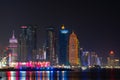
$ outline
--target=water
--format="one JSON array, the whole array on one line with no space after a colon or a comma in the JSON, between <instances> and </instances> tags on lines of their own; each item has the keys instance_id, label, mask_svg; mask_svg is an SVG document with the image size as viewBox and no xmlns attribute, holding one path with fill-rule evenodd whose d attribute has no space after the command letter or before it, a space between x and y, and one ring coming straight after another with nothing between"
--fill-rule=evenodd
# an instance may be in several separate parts
<instances>
[{"instance_id":1,"label":"water","mask_svg":"<svg viewBox=\"0 0 120 80\"><path fill-rule=\"evenodd\" d=\"M94 71L94 70L90 72L79 72L77 71L78 72L74 71L0 71L0 78L1 76L0 80L120 80L119 75L120 70L117 70L111 69L109 70L104 70L98 71L100 70Z\"/></svg>"}]
</instances>

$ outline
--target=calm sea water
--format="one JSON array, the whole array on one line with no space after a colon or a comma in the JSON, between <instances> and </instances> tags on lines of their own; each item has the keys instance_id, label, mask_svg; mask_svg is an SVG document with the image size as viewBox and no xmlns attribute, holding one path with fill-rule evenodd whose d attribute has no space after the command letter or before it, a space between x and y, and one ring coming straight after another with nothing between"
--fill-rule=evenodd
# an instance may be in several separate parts
<instances>
[{"instance_id":1,"label":"calm sea water","mask_svg":"<svg viewBox=\"0 0 120 80\"><path fill-rule=\"evenodd\" d=\"M100 70L96 71L86 72L66 71L0 71L0 78L1 76L0 80L120 80L120 73L117 73L120 71L116 70L105 70L99 71Z\"/></svg>"}]
</instances>

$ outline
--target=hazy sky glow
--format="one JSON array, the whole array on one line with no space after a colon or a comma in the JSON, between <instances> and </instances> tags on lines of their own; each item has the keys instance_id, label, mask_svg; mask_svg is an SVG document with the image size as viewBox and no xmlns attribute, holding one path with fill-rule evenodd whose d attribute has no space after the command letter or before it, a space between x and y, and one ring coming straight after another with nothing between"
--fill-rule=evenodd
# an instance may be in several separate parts
<instances>
[{"instance_id":1,"label":"hazy sky glow","mask_svg":"<svg viewBox=\"0 0 120 80\"><path fill-rule=\"evenodd\" d=\"M45 39L45 27L52 25L59 27L63 24L68 28L69 28L73 29L78 36L80 42L80 46L86 49L87 50L94 50L100 53L104 52L108 53L107 52L112 49L116 51L117 55L118 54L120 53L120 35L119 37L120 31L120 15L119 11L120 7L118 2L114 2L107 0L90 0L86 1L74 0L0 0L0 47L3 46L7 46L8 44L8 40L11 36L12 31L14 28L17 37L19 33L17 32L20 32L19 27L22 25L29 25L27 24L34 25L39 25L40 29L39 38L39 42L40 46L41 46Z\"/></svg>"}]
</instances>

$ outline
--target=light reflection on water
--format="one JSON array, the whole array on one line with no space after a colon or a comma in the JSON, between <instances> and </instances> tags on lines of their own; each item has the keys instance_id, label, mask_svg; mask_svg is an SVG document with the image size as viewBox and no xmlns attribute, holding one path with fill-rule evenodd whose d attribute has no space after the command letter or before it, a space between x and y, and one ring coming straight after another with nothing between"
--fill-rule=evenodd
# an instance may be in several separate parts
<instances>
[{"instance_id":1,"label":"light reflection on water","mask_svg":"<svg viewBox=\"0 0 120 80\"><path fill-rule=\"evenodd\" d=\"M116 72L120 72L120 70L113 70L115 69L111 70L113 69L105 70L107 69L99 71L94 71L94 70L90 72L82 72L78 71L80 72L70 71L5 71L7 72L3 71L0 71L0 77L3 77L1 78L0 79L1 80L94 80L92 79L97 80L120 80L119 74Z\"/></svg>"},{"instance_id":2,"label":"light reflection on water","mask_svg":"<svg viewBox=\"0 0 120 80\"><path fill-rule=\"evenodd\" d=\"M4 72L0 72L0 77L2 77L0 80L67 80L66 73L66 71L8 71Z\"/></svg>"}]
</instances>

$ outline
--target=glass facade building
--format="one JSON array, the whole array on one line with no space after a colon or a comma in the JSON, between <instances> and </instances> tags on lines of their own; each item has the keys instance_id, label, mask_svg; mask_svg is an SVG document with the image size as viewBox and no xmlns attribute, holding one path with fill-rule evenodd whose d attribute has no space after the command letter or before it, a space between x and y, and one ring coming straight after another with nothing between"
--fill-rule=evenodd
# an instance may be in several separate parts
<instances>
[{"instance_id":1,"label":"glass facade building","mask_svg":"<svg viewBox=\"0 0 120 80\"><path fill-rule=\"evenodd\" d=\"M68 51L69 37L69 30L65 29L64 25L63 24L59 32L59 47L58 60L59 65L69 65L68 56Z\"/></svg>"},{"instance_id":2,"label":"glass facade building","mask_svg":"<svg viewBox=\"0 0 120 80\"><path fill-rule=\"evenodd\" d=\"M37 27L35 26L36 27L32 26L21 26L21 32L19 40L19 54L20 58L19 59L21 60L18 60L23 62L30 61L34 61L36 58L37 48L37 44L36 46L37 42L37 32L36 34L37 31Z\"/></svg>"},{"instance_id":3,"label":"glass facade building","mask_svg":"<svg viewBox=\"0 0 120 80\"><path fill-rule=\"evenodd\" d=\"M54 27L51 27L47 28L46 32L47 30L47 39L46 44L47 42L46 47L46 60L50 62L52 64L50 65L55 65L56 63L56 41L55 28Z\"/></svg>"}]
</instances>

